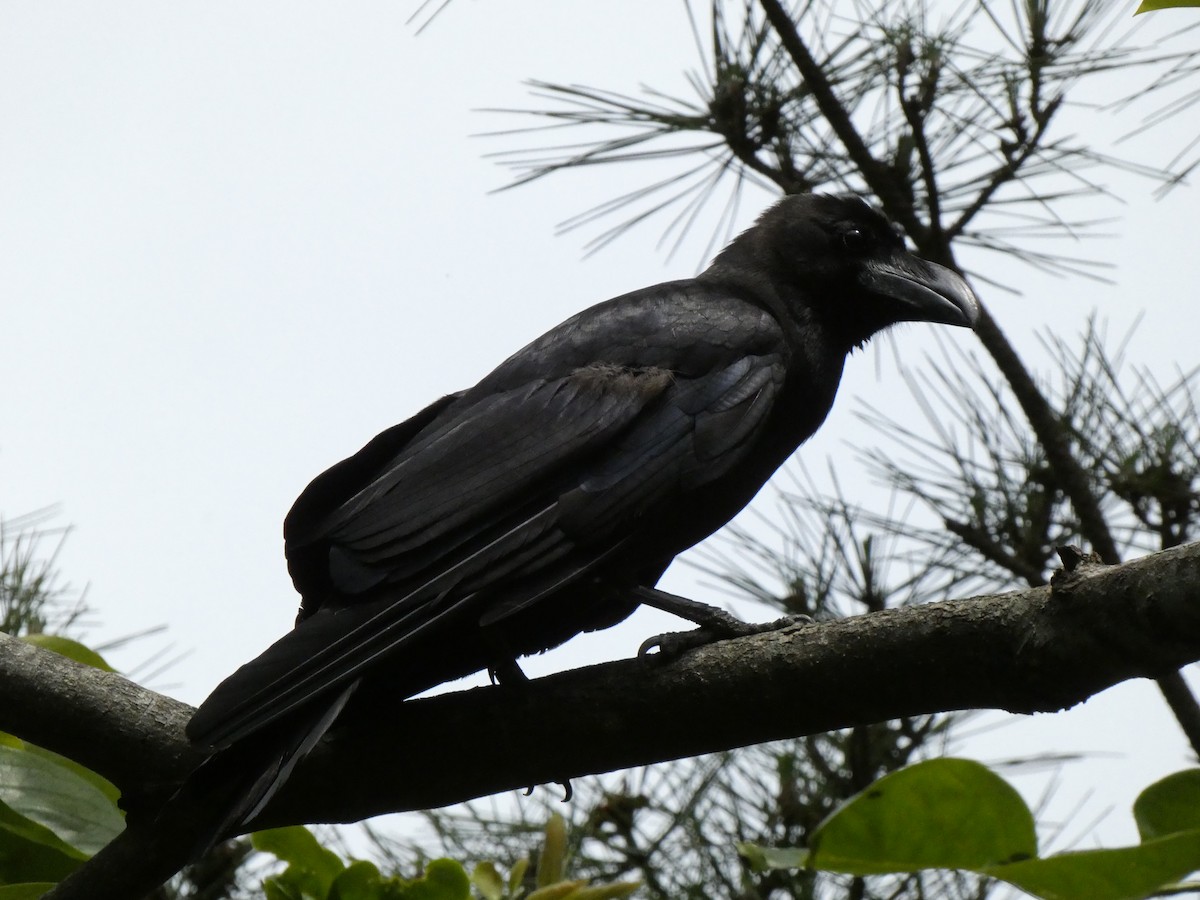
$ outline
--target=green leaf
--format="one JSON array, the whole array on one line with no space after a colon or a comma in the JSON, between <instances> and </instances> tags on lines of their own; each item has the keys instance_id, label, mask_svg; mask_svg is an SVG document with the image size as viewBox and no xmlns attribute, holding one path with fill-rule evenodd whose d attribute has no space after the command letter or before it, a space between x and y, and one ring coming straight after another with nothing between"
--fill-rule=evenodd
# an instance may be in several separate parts
<instances>
[{"instance_id":1,"label":"green leaf","mask_svg":"<svg viewBox=\"0 0 1200 900\"><path fill-rule=\"evenodd\" d=\"M60 839L52 830L22 814L0 800L0 828L12 836L50 848L73 860L81 861L87 858L86 854Z\"/></svg>"},{"instance_id":2,"label":"green leaf","mask_svg":"<svg viewBox=\"0 0 1200 900\"><path fill-rule=\"evenodd\" d=\"M35 900L56 886L56 882L35 882L31 883L17 884L5 886L0 886L0 900Z\"/></svg>"},{"instance_id":3,"label":"green leaf","mask_svg":"<svg viewBox=\"0 0 1200 900\"><path fill-rule=\"evenodd\" d=\"M108 798L114 808L121 815L118 805L120 790L101 775L68 758L54 752L22 740L8 733L0 732L0 747L8 747L34 754L65 768L91 784Z\"/></svg>"},{"instance_id":4,"label":"green leaf","mask_svg":"<svg viewBox=\"0 0 1200 900\"><path fill-rule=\"evenodd\" d=\"M17 814L50 830L59 839L82 856L91 856L123 830L124 822L110 795L97 788L93 781L78 774L73 769L42 753L6 745L0 747L0 801Z\"/></svg>"},{"instance_id":5,"label":"green leaf","mask_svg":"<svg viewBox=\"0 0 1200 900\"><path fill-rule=\"evenodd\" d=\"M586 887L586 880L576 880L574 881L561 881L543 886L529 894L526 900L563 900L582 888Z\"/></svg>"},{"instance_id":6,"label":"green leaf","mask_svg":"<svg viewBox=\"0 0 1200 900\"><path fill-rule=\"evenodd\" d=\"M346 867L337 854L321 846L309 830L300 825L257 832L251 835L252 846L257 850L272 854L289 865L285 871L264 881L264 888L274 887L275 897L268 889L269 900L297 900L302 897L327 898L334 880Z\"/></svg>"},{"instance_id":7,"label":"green leaf","mask_svg":"<svg viewBox=\"0 0 1200 900\"><path fill-rule=\"evenodd\" d=\"M806 849L796 848L779 848L765 847L752 843L744 842L737 845L738 854L745 858L754 872L762 872L774 869L796 869L803 868L807 865L809 853Z\"/></svg>"},{"instance_id":8,"label":"green leaf","mask_svg":"<svg viewBox=\"0 0 1200 900\"><path fill-rule=\"evenodd\" d=\"M1191 872L1200 870L1200 768L1173 774L1144 790L1133 807L1144 843L1134 847L1064 853L1041 859L1032 858L1036 850L1031 814L1010 786L989 770L974 762L946 759L919 763L881 779L830 816L813 835L811 853L743 844L738 849L756 870L805 866L855 874L906 872L926 868L962 868L1003 880L1046 900L1142 900Z\"/></svg>"},{"instance_id":9,"label":"green leaf","mask_svg":"<svg viewBox=\"0 0 1200 900\"><path fill-rule=\"evenodd\" d=\"M508 882L509 893L515 895L523 882L524 877L530 863L529 857L525 857L520 860L514 865L510 871Z\"/></svg>"},{"instance_id":10,"label":"green leaf","mask_svg":"<svg viewBox=\"0 0 1200 900\"><path fill-rule=\"evenodd\" d=\"M567 842L567 832L565 822L561 815L555 813L550 816L546 826L542 852L539 858L537 873L537 887L542 887L560 882L564 874Z\"/></svg>"},{"instance_id":11,"label":"green leaf","mask_svg":"<svg viewBox=\"0 0 1200 900\"><path fill-rule=\"evenodd\" d=\"M1135 11L1134 15L1139 15L1147 12L1158 11L1171 8L1177 8L1200 7L1200 0L1144 0Z\"/></svg>"},{"instance_id":12,"label":"green leaf","mask_svg":"<svg viewBox=\"0 0 1200 900\"><path fill-rule=\"evenodd\" d=\"M31 634L23 636L21 640L27 643L59 654L82 664L109 672L116 671L95 651L76 641L58 635L46 634Z\"/></svg>"},{"instance_id":13,"label":"green leaf","mask_svg":"<svg viewBox=\"0 0 1200 900\"><path fill-rule=\"evenodd\" d=\"M455 861L447 859L439 859L429 862L422 878L409 883L406 890L397 895L405 900L470 900L470 880L463 866Z\"/></svg>"},{"instance_id":14,"label":"green leaf","mask_svg":"<svg viewBox=\"0 0 1200 900\"><path fill-rule=\"evenodd\" d=\"M15 884L26 882L60 881L81 864L84 855L60 840L48 829L20 815L4 804L0 802L0 883Z\"/></svg>"},{"instance_id":15,"label":"green leaf","mask_svg":"<svg viewBox=\"0 0 1200 900\"><path fill-rule=\"evenodd\" d=\"M482 862L475 865L471 877L471 882L485 900L503 900L505 886L504 881L493 862Z\"/></svg>"},{"instance_id":16,"label":"green leaf","mask_svg":"<svg viewBox=\"0 0 1200 900\"><path fill-rule=\"evenodd\" d=\"M972 869L1033 857L1037 849L1033 817L1016 790L982 764L967 760L946 758L920 762L883 777L835 811L813 834L809 863L810 867L858 875L914 871L927 868L951 868Z\"/></svg>"},{"instance_id":17,"label":"green leaf","mask_svg":"<svg viewBox=\"0 0 1200 900\"><path fill-rule=\"evenodd\" d=\"M391 885L386 887L377 866L367 861L358 860L353 862L334 879L328 895L329 900L381 900L386 897L399 896L399 879L391 879Z\"/></svg>"},{"instance_id":18,"label":"green leaf","mask_svg":"<svg viewBox=\"0 0 1200 900\"><path fill-rule=\"evenodd\" d=\"M1189 831L1150 841L1134 847L1063 853L1045 858L982 869L984 873L999 878L1046 900L1139 900L1156 892L1162 886L1200 868L1200 831Z\"/></svg>"},{"instance_id":19,"label":"green leaf","mask_svg":"<svg viewBox=\"0 0 1200 900\"><path fill-rule=\"evenodd\" d=\"M1200 829L1200 769L1189 769L1170 775L1151 785L1142 792L1134 803L1133 810L1141 839L1145 841L1185 831Z\"/></svg>"},{"instance_id":20,"label":"green leaf","mask_svg":"<svg viewBox=\"0 0 1200 900\"><path fill-rule=\"evenodd\" d=\"M262 886L266 900L304 900L304 894L298 889L291 885L282 883L279 877L273 877L265 880Z\"/></svg>"},{"instance_id":21,"label":"green leaf","mask_svg":"<svg viewBox=\"0 0 1200 900\"><path fill-rule=\"evenodd\" d=\"M567 895L566 900L608 900L628 897L641 886L641 882L618 882L612 884L588 886L582 887Z\"/></svg>"},{"instance_id":22,"label":"green leaf","mask_svg":"<svg viewBox=\"0 0 1200 900\"><path fill-rule=\"evenodd\" d=\"M300 825L255 832L251 837L251 843L256 850L273 854L282 861L326 878L331 882L346 867L336 853L323 847L309 830Z\"/></svg>"}]
</instances>

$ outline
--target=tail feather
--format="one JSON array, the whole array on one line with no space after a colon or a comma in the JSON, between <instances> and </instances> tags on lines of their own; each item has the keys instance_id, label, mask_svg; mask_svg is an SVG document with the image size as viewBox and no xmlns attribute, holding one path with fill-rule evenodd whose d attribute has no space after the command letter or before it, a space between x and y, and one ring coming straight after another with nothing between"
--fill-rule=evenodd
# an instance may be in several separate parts
<instances>
[{"instance_id":1,"label":"tail feather","mask_svg":"<svg viewBox=\"0 0 1200 900\"><path fill-rule=\"evenodd\" d=\"M160 816L177 805L213 809L208 822L197 822L196 837L191 859L197 859L220 842L244 831L244 827L258 817L290 776L296 766L317 744L332 725L360 683L356 678L340 690L330 702L311 705L304 715L290 717L251 739L215 752L196 768L168 802Z\"/></svg>"},{"instance_id":2,"label":"tail feather","mask_svg":"<svg viewBox=\"0 0 1200 900\"><path fill-rule=\"evenodd\" d=\"M333 702L325 708L296 744L285 749L274 766L259 778L240 806L249 807L243 815L239 814L239 820L231 825L242 825L256 818L288 779L295 767L316 745L331 726L361 682L360 677L347 684Z\"/></svg>"}]
</instances>

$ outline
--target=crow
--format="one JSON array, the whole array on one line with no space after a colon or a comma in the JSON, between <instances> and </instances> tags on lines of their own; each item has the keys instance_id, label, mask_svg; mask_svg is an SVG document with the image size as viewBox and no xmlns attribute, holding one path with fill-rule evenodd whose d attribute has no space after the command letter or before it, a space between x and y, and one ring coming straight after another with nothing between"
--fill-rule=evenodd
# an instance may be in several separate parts
<instances>
[{"instance_id":1,"label":"crow","mask_svg":"<svg viewBox=\"0 0 1200 900\"><path fill-rule=\"evenodd\" d=\"M909 320L973 327L979 307L966 281L949 269L914 257L889 222L859 198L806 194L783 198L726 247L699 276L637 290L584 310L517 351L473 388L441 398L317 477L298 498L283 525L288 569L302 601L295 628L220 684L186 726L191 742L218 757L247 748L249 775L211 841L251 821L348 704L400 700L481 669L519 679L516 658L552 648L579 633L612 626L645 602L699 622L708 638L740 633L734 618L654 587L676 555L711 534L744 507L773 473L822 423L832 406L847 355L885 327Z\"/></svg>"}]
</instances>

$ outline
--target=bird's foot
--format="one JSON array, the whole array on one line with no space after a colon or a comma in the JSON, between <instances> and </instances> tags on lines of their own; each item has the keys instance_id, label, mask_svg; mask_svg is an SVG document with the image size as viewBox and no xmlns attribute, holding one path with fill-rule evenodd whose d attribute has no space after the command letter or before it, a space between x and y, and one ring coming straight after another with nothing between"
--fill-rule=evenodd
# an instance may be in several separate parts
<instances>
[{"instance_id":1,"label":"bird's foot","mask_svg":"<svg viewBox=\"0 0 1200 900\"><path fill-rule=\"evenodd\" d=\"M515 659L508 659L503 662L495 663L488 667L489 680L494 685L508 685L525 683L529 680Z\"/></svg>"},{"instance_id":2,"label":"bird's foot","mask_svg":"<svg viewBox=\"0 0 1200 900\"><path fill-rule=\"evenodd\" d=\"M560 802L570 802L573 797L573 787L570 779L566 779L555 783L563 788L564 794ZM524 796L531 796L535 788L532 784L524 792Z\"/></svg>"},{"instance_id":3,"label":"bird's foot","mask_svg":"<svg viewBox=\"0 0 1200 900\"><path fill-rule=\"evenodd\" d=\"M766 623L748 623L722 612L722 616L713 618L698 628L689 631L664 633L651 637L642 643L638 651L638 657L645 657L656 651L654 655L676 657L688 651L714 642L766 633L799 624L811 624L814 620L808 615L791 615Z\"/></svg>"},{"instance_id":4,"label":"bird's foot","mask_svg":"<svg viewBox=\"0 0 1200 900\"><path fill-rule=\"evenodd\" d=\"M787 616L769 623L747 623L717 607L653 588L639 587L634 590L635 597L642 603L692 621L700 627L691 631L659 634L643 642L638 652L639 658L656 649L659 655L676 656L691 649L718 641L768 632L796 624L810 624L814 619L805 615Z\"/></svg>"}]
</instances>

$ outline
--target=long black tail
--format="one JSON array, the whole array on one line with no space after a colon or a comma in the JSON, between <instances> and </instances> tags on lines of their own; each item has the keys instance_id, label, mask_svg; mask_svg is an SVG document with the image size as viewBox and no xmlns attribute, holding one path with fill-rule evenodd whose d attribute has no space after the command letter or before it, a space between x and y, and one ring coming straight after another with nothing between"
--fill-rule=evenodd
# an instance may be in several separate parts
<instances>
[{"instance_id":1,"label":"long black tail","mask_svg":"<svg viewBox=\"0 0 1200 900\"><path fill-rule=\"evenodd\" d=\"M196 809L196 837L191 859L196 859L218 843L245 831L247 826L259 815L288 779L295 767L316 745L332 725L360 683L358 678L348 684L327 703L314 703L248 738L216 751L195 769L163 809Z\"/></svg>"}]
</instances>

